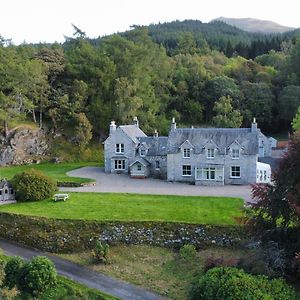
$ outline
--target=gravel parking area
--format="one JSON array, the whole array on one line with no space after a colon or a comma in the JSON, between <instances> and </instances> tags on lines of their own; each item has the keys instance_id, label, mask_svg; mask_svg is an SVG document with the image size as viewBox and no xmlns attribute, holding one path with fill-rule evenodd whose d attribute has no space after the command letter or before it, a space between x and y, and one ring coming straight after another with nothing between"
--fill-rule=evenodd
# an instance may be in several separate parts
<instances>
[{"instance_id":1,"label":"gravel parking area","mask_svg":"<svg viewBox=\"0 0 300 300\"><path fill-rule=\"evenodd\" d=\"M202 186L198 186L182 183L178 183L168 182L163 180L150 178L144 179L134 179L125 174L107 174L104 172L104 168L94 167L82 167L84 168L77 169L67 173L69 176L95 179L96 183L95 185L76 188L61 188L60 191L89 192L100 192L123 193L155 194L201 196L218 196L243 198L248 203L254 202L251 198L251 187L246 185L240 186L235 186L229 185L212 187Z\"/></svg>"}]
</instances>

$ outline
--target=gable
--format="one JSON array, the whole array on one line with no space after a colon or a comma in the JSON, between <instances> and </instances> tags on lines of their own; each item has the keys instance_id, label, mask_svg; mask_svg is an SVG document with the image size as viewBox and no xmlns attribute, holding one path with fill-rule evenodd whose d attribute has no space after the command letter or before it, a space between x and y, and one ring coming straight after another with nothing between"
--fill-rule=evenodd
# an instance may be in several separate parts
<instances>
[{"instance_id":1,"label":"gable","mask_svg":"<svg viewBox=\"0 0 300 300\"><path fill-rule=\"evenodd\" d=\"M212 140L208 140L208 141L204 143L203 148L208 149L212 148L217 149L219 148L216 143Z\"/></svg>"},{"instance_id":2,"label":"gable","mask_svg":"<svg viewBox=\"0 0 300 300\"><path fill-rule=\"evenodd\" d=\"M180 148L183 149L185 148L190 149L194 148L194 147L190 141L188 140L184 141L181 145Z\"/></svg>"},{"instance_id":3,"label":"gable","mask_svg":"<svg viewBox=\"0 0 300 300\"><path fill-rule=\"evenodd\" d=\"M242 145L236 140L230 144L228 148L229 149L239 149L239 150L243 149Z\"/></svg>"},{"instance_id":4,"label":"gable","mask_svg":"<svg viewBox=\"0 0 300 300\"><path fill-rule=\"evenodd\" d=\"M104 141L104 145L113 145L122 143L126 145L132 144L132 145L136 144L137 146L137 143L134 143L134 141L119 127L117 127L116 131L112 134Z\"/></svg>"}]
</instances>

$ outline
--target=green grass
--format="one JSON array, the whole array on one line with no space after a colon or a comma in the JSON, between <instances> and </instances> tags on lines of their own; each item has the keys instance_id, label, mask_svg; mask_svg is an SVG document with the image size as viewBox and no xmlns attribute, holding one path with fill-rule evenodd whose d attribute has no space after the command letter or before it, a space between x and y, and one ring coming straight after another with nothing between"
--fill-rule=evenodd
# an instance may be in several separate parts
<instances>
[{"instance_id":1,"label":"green grass","mask_svg":"<svg viewBox=\"0 0 300 300\"><path fill-rule=\"evenodd\" d=\"M43 300L47 300L70 299L78 299L87 300L85 299L94 300L115 300L120 299L115 297L94 289L89 288L81 284L71 280L65 277L58 276L58 283L56 287L50 290L44 294L38 299ZM25 299L28 300L30 299Z\"/></svg>"},{"instance_id":2,"label":"green grass","mask_svg":"<svg viewBox=\"0 0 300 300\"><path fill-rule=\"evenodd\" d=\"M15 204L0 206L0 211L35 216L62 219L107 220L120 221L155 221L178 222L206 224L231 225L236 223L235 218L242 215L243 200L238 198L208 197L160 195L125 194L109 193L71 193L70 198L65 202L54 202L51 200L47 200L36 202L19 203Z\"/></svg>"},{"instance_id":3,"label":"green grass","mask_svg":"<svg viewBox=\"0 0 300 300\"><path fill-rule=\"evenodd\" d=\"M203 266L207 258L211 256L218 258L222 257L226 259L235 258L233 259L247 258L251 250L230 249L222 248L212 248L199 251L196 256L189 261L180 258L178 254L169 249L143 245L135 245L129 246L119 245L110 247L109 258L109 264L96 264L93 262L91 252L87 251L82 253L64 254L60 256L80 264L87 266L92 269L134 284L143 286L175 300L187 299L187 295L191 282L194 280L195 274L201 274L203 271Z\"/></svg>"},{"instance_id":4,"label":"green grass","mask_svg":"<svg viewBox=\"0 0 300 300\"><path fill-rule=\"evenodd\" d=\"M93 179L74 177L70 177L65 174L72 170L86 166L100 166L100 164L96 162L74 162L72 163L61 163L57 164L51 163L46 163L27 165L14 166L4 167L0 167L0 178L4 177L8 179L12 178L16 174L22 172L28 169L33 168L41 171L50 176L58 182L72 182L80 184L85 183L93 182Z\"/></svg>"}]
</instances>

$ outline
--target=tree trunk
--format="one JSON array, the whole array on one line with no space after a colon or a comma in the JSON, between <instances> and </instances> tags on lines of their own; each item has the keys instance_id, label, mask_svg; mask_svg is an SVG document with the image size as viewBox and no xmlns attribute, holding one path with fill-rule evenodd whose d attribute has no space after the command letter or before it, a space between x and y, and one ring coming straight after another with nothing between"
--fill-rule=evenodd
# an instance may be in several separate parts
<instances>
[{"instance_id":1,"label":"tree trunk","mask_svg":"<svg viewBox=\"0 0 300 300\"><path fill-rule=\"evenodd\" d=\"M38 122L36 120L35 110L33 109L32 109L32 114L34 123Z\"/></svg>"},{"instance_id":2,"label":"tree trunk","mask_svg":"<svg viewBox=\"0 0 300 300\"><path fill-rule=\"evenodd\" d=\"M8 123L6 118L4 121L4 134L6 138L8 135Z\"/></svg>"},{"instance_id":3,"label":"tree trunk","mask_svg":"<svg viewBox=\"0 0 300 300\"><path fill-rule=\"evenodd\" d=\"M41 129L43 125L42 122L43 114L42 116L42 111L40 108L39 121L39 128Z\"/></svg>"}]
</instances>

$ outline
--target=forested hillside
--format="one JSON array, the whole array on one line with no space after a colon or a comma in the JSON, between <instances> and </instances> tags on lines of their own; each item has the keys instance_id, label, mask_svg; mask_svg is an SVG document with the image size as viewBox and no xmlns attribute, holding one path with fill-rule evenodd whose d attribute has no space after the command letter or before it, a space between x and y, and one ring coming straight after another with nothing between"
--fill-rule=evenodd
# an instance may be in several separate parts
<instances>
[{"instance_id":1,"label":"forested hillside","mask_svg":"<svg viewBox=\"0 0 300 300\"><path fill-rule=\"evenodd\" d=\"M207 126L218 125L216 116L221 115L226 125L226 116L243 116L239 119L242 126L249 126L252 118L256 117L260 127L269 132L276 132L288 129L300 103L300 41L295 39L295 33L284 36L262 36L246 33L223 23L203 24L203 30L191 30L197 21L176 22L172 25L162 24L136 28L123 34L117 34L94 40L89 39L81 30L75 27L74 36L66 39L65 44L9 45L1 38L0 55L0 116L4 131L8 131L12 120L30 120L54 132L62 133L77 145L84 145L90 137L91 129L94 136L104 138L107 133L109 121L113 119L119 124L129 123L135 115L139 118L142 129L151 134L157 128L161 134L166 134L172 117L181 125ZM238 48L244 46L245 53ZM260 50L254 53L255 47Z\"/></svg>"}]
</instances>

